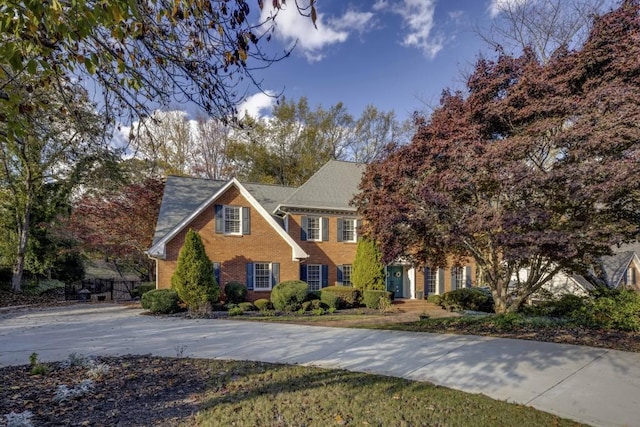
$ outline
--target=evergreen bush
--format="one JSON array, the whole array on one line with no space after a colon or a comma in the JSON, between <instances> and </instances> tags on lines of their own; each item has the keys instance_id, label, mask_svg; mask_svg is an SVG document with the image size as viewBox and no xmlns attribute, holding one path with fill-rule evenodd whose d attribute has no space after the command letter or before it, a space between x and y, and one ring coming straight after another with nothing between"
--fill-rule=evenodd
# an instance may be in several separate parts
<instances>
[{"instance_id":1,"label":"evergreen bush","mask_svg":"<svg viewBox=\"0 0 640 427\"><path fill-rule=\"evenodd\" d=\"M306 299L308 291L308 284L305 282L297 280L285 281L278 284L274 287L271 293L271 302L276 310L290 312L295 312L299 310L302 304Z\"/></svg>"},{"instance_id":2,"label":"evergreen bush","mask_svg":"<svg viewBox=\"0 0 640 427\"><path fill-rule=\"evenodd\" d=\"M239 303L247 301L248 292L246 285L238 282L230 282L225 285L225 301L228 303Z\"/></svg>"},{"instance_id":3,"label":"evergreen bush","mask_svg":"<svg viewBox=\"0 0 640 427\"><path fill-rule=\"evenodd\" d=\"M450 311L470 310L475 311L490 312L494 312L493 305L494 307L493 298L484 291L477 288L463 288L451 291L444 294L441 299L440 305L444 308Z\"/></svg>"},{"instance_id":4,"label":"evergreen bush","mask_svg":"<svg viewBox=\"0 0 640 427\"><path fill-rule=\"evenodd\" d=\"M353 287L339 286L332 286L321 289L321 294L332 293L338 297L338 304L336 308L353 308L359 306L361 298L359 290Z\"/></svg>"},{"instance_id":5,"label":"evergreen bush","mask_svg":"<svg viewBox=\"0 0 640 427\"><path fill-rule=\"evenodd\" d=\"M432 295L428 295L427 300L429 302L438 305L440 305L442 297L440 296L442 295L434 294L430 294Z\"/></svg>"},{"instance_id":6,"label":"evergreen bush","mask_svg":"<svg viewBox=\"0 0 640 427\"><path fill-rule=\"evenodd\" d=\"M373 290L385 290L385 279L384 266L382 262L382 255L374 241L363 237L358 243L355 258L353 262L352 269L351 282L356 289L363 291L368 289Z\"/></svg>"},{"instance_id":7,"label":"evergreen bush","mask_svg":"<svg viewBox=\"0 0 640 427\"><path fill-rule=\"evenodd\" d=\"M640 293L624 289L604 292L600 295L604 295L588 301L586 305L579 311L574 311L572 316L577 321L589 326L607 329L614 329L628 331L640 331Z\"/></svg>"},{"instance_id":8,"label":"evergreen bush","mask_svg":"<svg viewBox=\"0 0 640 427\"><path fill-rule=\"evenodd\" d=\"M149 291L143 294L141 300L141 305L143 309L148 310L152 313L161 314L171 314L180 311L178 294L175 290L169 289L158 289Z\"/></svg>"},{"instance_id":9,"label":"evergreen bush","mask_svg":"<svg viewBox=\"0 0 640 427\"><path fill-rule=\"evenodd\" d=\"M339 306L339 296L336 294L332 292L328 291L325 290L329 288L324 288L320 293L320 301L330 308L337 309Z\"/></svg>"},{"instance_id":10,"label":"evergreen bush","mask_svg":"<svg viewBox=\"0 0 640 427\"><path fill-rule=\"evenodd\" d=\"M375 309L379 309L382 305L386 306L391 304L391 297L393 293L388 291L382 290L364 290L362 299L364 304L367 308Z\"/></svg>"},{"instance_id":11,"label":"evergreen bush","mask_svg":"<svg viewBox=\"0 0 640 427\"><path fill-rule=\"evenodd\" d=\"M187 306L190 312L198 312L204 310L208 304L213 304L219 300L220 291L213 273L212 264L205 251L205 249L199 234L191 228L186 234L184 244L179 254L176 269L171 280L172 288L177 292L179 297Z\"/></svg>"},{"instance_id":12,"label":"evergreen bush","mask_svg":"<svg viewBox=\"0 0 640 427\"><path fill-rule=\"evenodd\" d=\"M254 303L255 307L260 311L264 311L273 309L273 307L271 303L268 299L262 298L261 299L257 299Z\"/></svg>"}]
</instances>

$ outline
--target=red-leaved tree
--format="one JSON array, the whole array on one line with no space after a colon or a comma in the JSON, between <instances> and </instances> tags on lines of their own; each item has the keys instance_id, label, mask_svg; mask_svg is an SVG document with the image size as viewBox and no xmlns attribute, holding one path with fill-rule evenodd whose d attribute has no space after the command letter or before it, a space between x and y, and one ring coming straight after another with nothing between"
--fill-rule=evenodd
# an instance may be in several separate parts
<instances>
[{"instance_id":1,"label":"red-leaved tree","mask_svg":"<svg viewBox=\"0 0 640 427\"><path fill-rule=\"evenodd\" d=\"M116 263L117 266L126 266L135 270L145 280L153 280L154 262L147 257L145 252L151 245L164 187L164 181L156 178L150 178L139 184L130 184L117 191L99 195L85 195L75 205L68 221L67 226L73 236L79 241L86 252L99 255Z\"/></svg>"},{"instance_id":2,"label":"red-leaved tree","mask_svg":"<svg viewBox=\"0 0 640 427\"><path fill-rule=\"evenodd\" d=\"M519 59L502 54L496 61L480 60L467 84L468 94L444 92L440 105L427 120L423 118L411 144L391 151L384 159L369 166L354 202L366 221L366 230L378 241L387 262L402 257L418 265L445 266L448 254L474 258L483 280L491 288L497 313L516 310L560 270L585 273L596 258L609 252L612 244L637 238L639 229L640 195L640 33L640 1L627 0L616 10L595 20L587 42L580 51L560 50L544 65L528 50ZM527 275L516 274L524 269Z\"/></svg>"}]
</instances>

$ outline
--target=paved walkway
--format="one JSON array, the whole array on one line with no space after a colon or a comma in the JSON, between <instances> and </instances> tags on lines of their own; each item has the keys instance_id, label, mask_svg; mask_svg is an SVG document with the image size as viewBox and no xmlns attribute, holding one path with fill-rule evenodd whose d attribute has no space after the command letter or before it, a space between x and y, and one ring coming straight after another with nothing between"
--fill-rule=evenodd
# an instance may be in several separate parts
<instances>
[{"instance_id":1,"label":"paved walkway","mask_svg":"<svg viewBox=\"0 0 640 427\"><path fill-rule=\"evenodd\" d=\"M81 305L52 309L0 313L0 366L26 364L31 353L36 351L42 361L62 360L73 352L89 355L151 354L161 356L183 356L223 359L249 360L317 366L375 373L429 382L473 393L481 393L497 399L520 403L592 425L613 426L640 426L640 354L585 347L496 338L350 329L220 320L191 320L169 317L163 318L139 315L140 310L113 305Z\"/></svg>"}]
</instances>

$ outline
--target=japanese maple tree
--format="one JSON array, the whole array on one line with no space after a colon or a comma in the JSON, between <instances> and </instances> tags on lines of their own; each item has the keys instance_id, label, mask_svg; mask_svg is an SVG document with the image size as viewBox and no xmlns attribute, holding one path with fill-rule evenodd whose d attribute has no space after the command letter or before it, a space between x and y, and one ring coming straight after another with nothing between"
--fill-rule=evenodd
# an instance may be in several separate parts
<instances>
[{"instance_id":1,"label":"japanese maple tree","mask_svg":"<svg viewBox=\"0 0 640 427\"><path fill-rule=\"evenodd\" d=\"M448 255L473 258L479 267L482 282L491 287L497 313L516 310L560 270L585 273L596 258L609 252L612 244L636 238L639 230L640 184L636 174L640 167L640 1L629 0L610 13L596 19L586 44L578 51L559 50L543 65L528 49L519 59L501 54L494 62L481 58L467 84L467 94L444 92L440 104L428 120L423 118L411 144L390 151L384 159L369 166L361 184L361 193L353 200L366 220L367 231L380 245L386 262L402 257L418 265L445 266Z\"/></svg>"}]
</instances>

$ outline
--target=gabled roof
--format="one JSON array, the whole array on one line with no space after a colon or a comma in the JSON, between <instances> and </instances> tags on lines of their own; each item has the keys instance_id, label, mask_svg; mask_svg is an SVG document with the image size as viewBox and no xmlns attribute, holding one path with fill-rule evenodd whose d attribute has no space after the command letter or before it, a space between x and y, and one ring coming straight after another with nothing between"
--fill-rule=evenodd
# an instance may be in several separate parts
<instances>
[{"instance_id":1,"label":"gabled roof","mask_svg":"<svg viewBox=\"0 0 640 427\"><path fill-rule=\"evenodd\" d=\"M228 181L220 181L179 177L168 177L166 183L153 242L148 254L154 257L164 257L166 244L205 210L209 207L232 186L236 187L241 194L252 206L292 248L292 259L308 258L308 254L293 240L283 228L276 217L270 213L275 207L278 200L291 194L296 189L289 187L275 186L260 184L242 184L235 178Z\"/></svg>"},{"instance_id":2,"label":"gabled roof","mask_svg":"<svg viewBox=\"0 0 640 427\"><path fill-rule=\"evenodd\" d=\"M281 210L310 209L356 211L354 207L349 204L357 192L364 170L364 164L333 160L328 162L322 167L306 182L276 207Z\"/></svg>"},{"instance_id":3,"label":"gabled roof","mask_svg":"<svg viewBox=\"0 0 640 427\"><path fill-rule=\"evenodd\" d=\"M612 249L614 253L613 255L601 257L601 264L607 285L612 288L618 288L627 271L630 264L635 257L636 263L640 264L640 243L637 242L632 244L626 244L614 247Z\"/></svg>"}]
</instances>

